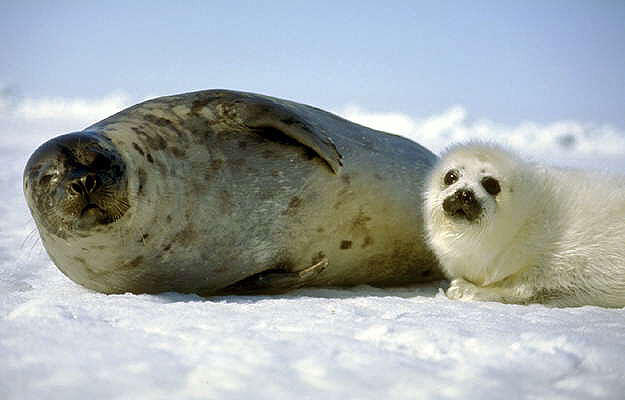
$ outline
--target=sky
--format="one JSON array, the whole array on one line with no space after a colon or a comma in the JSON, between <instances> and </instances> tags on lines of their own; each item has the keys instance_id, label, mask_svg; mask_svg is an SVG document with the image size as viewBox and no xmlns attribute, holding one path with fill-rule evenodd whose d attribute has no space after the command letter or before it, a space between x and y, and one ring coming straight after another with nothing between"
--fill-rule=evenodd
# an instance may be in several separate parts
<instances>
[{"instance_id":1,"label":"sky","mask_svg":"<svg viewBox=\"0 0 625 400\"><path fill-rule=\"evenodd\" d=\"M229 88L272 95L336 111L352 105L376 113L400 113L419 120L460 106L467 114L467 120L486 120L512 127L528 122L542 124L570 121L625 130L625 2L621 1L388 1L287 1L103 1L4 1L0 3L0 96L12 101L56 99L70 99L97 102L109 96L123 94L128 104L150 97L211 88Z\"/></svg>"}]
</instances>

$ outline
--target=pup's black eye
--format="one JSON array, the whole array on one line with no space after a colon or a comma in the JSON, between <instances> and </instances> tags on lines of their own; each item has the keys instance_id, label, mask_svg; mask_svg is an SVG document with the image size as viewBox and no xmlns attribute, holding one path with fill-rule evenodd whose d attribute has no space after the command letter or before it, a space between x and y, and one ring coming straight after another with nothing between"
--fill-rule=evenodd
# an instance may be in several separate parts
<instances>
[{"instance_id":1,"label":"pup's black eye","mask_svg":"<svg viewBox=\"0 0 625 400\"><path fill-rule=\"evenodd\" d=\"M457 181L459 177L458 171L456 170L449 170L444 177L444 184L448 186L451 185Z\"/></svg>"},{"instance_id":2,"label":"pup's black eye","mask_svg":"<svg viewBox=\"0 0 625 400\"><path fill-rule=\"evenodd\" d=\"M488 193L494 196L496 196L501 190L500 184L499 184L498 180L492 177L485 177L481 179L481 184Z\"/></svg>"}]
</instances>

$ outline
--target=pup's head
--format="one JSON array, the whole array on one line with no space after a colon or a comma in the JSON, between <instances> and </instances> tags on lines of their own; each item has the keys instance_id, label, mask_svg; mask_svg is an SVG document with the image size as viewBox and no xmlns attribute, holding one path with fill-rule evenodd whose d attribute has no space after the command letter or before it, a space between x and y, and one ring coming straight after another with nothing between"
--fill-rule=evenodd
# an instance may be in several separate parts
<instances>
[{"instance_id":1,"label":"pup's head","mask_svg":"<svg viewBox=\"0 0 625 400\"><path fill-rule=\"evenodd\" d=\"M481 234L493 229L500 221L514 223L519 215L519 196L515 191L522 180L522 161L515 155L493 144L477 143L452 146L442 157L430 175L425 195L425 213L426 227L430 236L443 232L447 235Z\"/></svg>"}]
</instances>

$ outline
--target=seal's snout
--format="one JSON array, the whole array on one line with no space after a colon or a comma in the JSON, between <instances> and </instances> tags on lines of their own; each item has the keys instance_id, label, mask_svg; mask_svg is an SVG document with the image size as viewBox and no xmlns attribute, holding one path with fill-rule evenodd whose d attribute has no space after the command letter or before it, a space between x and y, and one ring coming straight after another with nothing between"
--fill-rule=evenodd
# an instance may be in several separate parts
<instances>
[{"instance_id":1,"label":"seal's snout","mask_svg":"<svg viewBox=\"0 0 625 400\"><path fill-rule=\"evenodd\" d=\"M469 221L472 221L478 218L482 212L482 207L480 202L476 199L473 191L466 189L460 189L445 199L443 203L443 209L448 215L459 218L463 218Z\"/></svg>"},{"instance_id":2,"label":"seal's snout","mask_svg":"<svg viewBox=\"0 0 625 400\"><path fill-rule=\"evenodd\" d=\"M24 174L24 189L27 201L35 219L52 232L59 234L74 230L86 230L98 225L104 225L118 220L128 209L127 179L125 164L112 143L103 137L85 132L64 135L48 141L38 148L28 161Z\"/></svg>"}]
</instances>

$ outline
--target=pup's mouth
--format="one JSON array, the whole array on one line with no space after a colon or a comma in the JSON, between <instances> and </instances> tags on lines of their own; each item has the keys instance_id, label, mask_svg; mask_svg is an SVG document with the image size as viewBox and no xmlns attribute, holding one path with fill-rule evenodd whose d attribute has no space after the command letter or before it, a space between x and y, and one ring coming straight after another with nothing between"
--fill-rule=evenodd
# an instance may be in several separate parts
<instances>
[{"instance_id":1,"label":"pup's mouth","mask_svg":"<svg viewBox=\"0 0 625 400\"><path fill-rule=\"evenodd\" d=\"M443 209L446 213L446 214L455 219L462 219L471 222L476 221L482 215L482 207L480 202L475 197L473 191L464 189L460 189L443 201Z\"/></svg>"}]
</instances>

